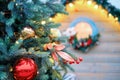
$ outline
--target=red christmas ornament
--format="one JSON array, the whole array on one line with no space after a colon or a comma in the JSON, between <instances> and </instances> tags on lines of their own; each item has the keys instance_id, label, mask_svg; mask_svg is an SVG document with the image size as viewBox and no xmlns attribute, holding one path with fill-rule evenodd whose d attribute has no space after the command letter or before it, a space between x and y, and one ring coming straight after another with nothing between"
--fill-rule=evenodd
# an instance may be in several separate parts
<instances>
[{"instance_id":1,"label":"red christmas ornament","mask_svg":"<svg viewBox=\"0 0 120 80\"><path fill-rule=\"evenodd\" d=\"M37 66L35 62L31 59L29 58L22 58L18 60L17 60L14 66L13 67L13 73L15 80L33 80L34 78L37 74Z\"/></svg>"},{"instance_id":2,"label":"red christmas ornament","mask_svg":"<svg viewBox=\"0 0 120 80\"><path fill-rule=\"evenodd\" d=\"M88 47L92 42L92 39L88 39L87 44Z\"/></svg>"}]
</instances>

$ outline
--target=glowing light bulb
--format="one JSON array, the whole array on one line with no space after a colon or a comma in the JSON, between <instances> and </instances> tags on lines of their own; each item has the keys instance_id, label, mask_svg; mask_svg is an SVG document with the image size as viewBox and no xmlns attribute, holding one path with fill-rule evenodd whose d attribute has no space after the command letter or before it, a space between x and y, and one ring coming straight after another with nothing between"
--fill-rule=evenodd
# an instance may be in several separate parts
<instances>
[{"instance_id":1,"label":"glowing light bulb","mask_svg":"<svg viewBox=\"0 0 120 80\"><path fill-rule=\"evenodd\" d=\"M35 23L37 21L32 21Z\"/></svg>"},{"instance_id":2,"label":"glowing light bulb","mask_svg":"<svg viewBox=\"0 0 120 80\"><path fill-rule=\"evenodd\" d=\"M24 39L21 37L20 35L20 39Z\"/></svg>"},{"instance_id":3,"label":"glowing light bulb","mask_svg":"<svg viewBox=\"0 0 120 80\"><path fill-rule=\"evenodd\" d=\"M62 14L58 13L57 16L61 17L61 15Z\"/></svg>"},{"instance_id":4,"label":"glowing light bulb","mask_svg":"<svg viewBox=\"0 0 120 80\"><path fill-rule=\"evenodd\" d=\"M16 3L16 6L18 6L18 3Z\"/></svg>"},{"instance_id":5,"label":"glowing light bulb","mask_svg":"<svg viewBox=\"0 0 120 80\"><path fill-rule=\"evenodd\" d=\"M90 5L92 4L92 1L87 1L87 4Z\"/></svg>"},{"instance_id":6,"label":"glowing light bulb","mask_svg":"<svg viewBox=\"0 0 120 80\"><path fill-rule=\"evenodd\" d=\"M111 17L112 17L112 14L109 13L108 16Z\"/></svg>"},{"instance_id":7,"label":"glowing light bulb","mask_svg":"<svg viewBox=\"0 0 120 80\"><path fill-rule=\"evenodd\" d=\"M38 38L38 36L35 36L35 38Z\"/></svg>"},{"instance_id":8,"label":"glowing light bulb","mask_svg":"<svg viewBox=\"0 0 120 80\"><path fill-rule=\"evenodd\" d=\"M68 4L70 5L68 6L73 7L73 4L71 3Z\"/></svg>"},{"instance_id":9,"label":"glowing light bulb","mask_svg":"<svg viewBox=\"0 0 120 80\"><path fill-rule=\"evenodd\" d=\"M46 21L41 21L41 23L42 25L46 24Z\"/></svg>"},{"instance_id":10,"label":"glowing light bulb","mask_svg":"<svg viewBox=\"0 0 120 80\"><path fill-rule=\"evenodd\" d=\"M16 40L16 44L19 44L18 40L17 42Z\"/></svg>"},{"instance_id":11,"label":"glowing light bulb","mask_svg":"<svg viewBox=\"0 0 120 80\"><path fill-rule=\"evenodd\" d=\"M100 6L96 5L94 7L95 9L99 9L97 8Z\"/></svg>"},{"instance_id":12,"label":"glowing light bulb","mask_svg":"<svg viewBox=\"0 0 120 80\"><path fill-rule=\"evenodd\" d=\"M118 17L115 17L115 20L118 21Z\"/></svg>"},{"instance_id":13,"label":"glowing light bulb","mask_svg":"<svg viewBox=\"0 0 120 80\"><path fill-rule=\"evenodd\" d=\"M52 18L49 18L49 21L52 21Z\"/></svg>"}]
</instances>

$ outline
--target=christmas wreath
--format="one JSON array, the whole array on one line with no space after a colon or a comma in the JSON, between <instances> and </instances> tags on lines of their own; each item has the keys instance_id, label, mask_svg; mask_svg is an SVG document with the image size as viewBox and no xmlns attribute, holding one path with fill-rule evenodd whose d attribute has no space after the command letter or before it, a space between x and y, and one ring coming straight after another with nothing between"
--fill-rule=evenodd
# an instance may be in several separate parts
<instances>
[{"instance_id":1,"label":"christmas wreath","mask_svg":"<svg viewBox=\"0 0 120 80\"><path fill-rule=\"evenodd\" d=\"M76 49L80 50L84 52L88 51L88 49L89 49L95 45L98 44L100 34L97 34L97 35L93 37L91 36L90 36L87 38L82 39L78 40L76 36L77 35L70 36L70 38L68 40L70 44L71 44L74 49Z\"/></svg>"},{"instance_id":2,"label":"christmas wreath","mask_svg":"<svg viewBox=\"0 0 120 80\"><path fill-rule=\"evenodd\" d=\"M76 19L70 24L70 28L67 29L64 34L67 36L68 36L68 41L72 46L74 48L80 50L84 52L88 51L88 49L92 47L97 44L98 44L100 33L99 35L99 31L97 27L94 22L90 19L82 17Z\"/></svg>"}]
</instances>

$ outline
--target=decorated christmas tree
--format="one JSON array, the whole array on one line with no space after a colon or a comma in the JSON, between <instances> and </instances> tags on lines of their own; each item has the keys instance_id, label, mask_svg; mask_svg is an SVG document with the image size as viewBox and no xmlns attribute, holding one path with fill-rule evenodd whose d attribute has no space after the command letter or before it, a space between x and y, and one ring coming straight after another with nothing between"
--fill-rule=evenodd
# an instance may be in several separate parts
<instances>
[{"instance_id":1,"label":"decorated christmas tree","mask_svg":"<svg viewBox=\"0 0 120 80\"><path fill-rule=\"evenodd\" d=\"M51 32L51 28L55 28L59 26L61 24L55 24L55 23L51 21L51 17L59 13L67 14L64 9L64 7L61 3L60 0L0 0L0 80L64 80L64 76L67 71L67 67L69 67L69 64L75 63L79 64L78 63L83 59L74 57L72 54L66 52L65 47L65 46L58 41L57 37L54 36ZM64 71L63 75L61 74L61 70L62 72Z\"/></svg>"}]
</instances>

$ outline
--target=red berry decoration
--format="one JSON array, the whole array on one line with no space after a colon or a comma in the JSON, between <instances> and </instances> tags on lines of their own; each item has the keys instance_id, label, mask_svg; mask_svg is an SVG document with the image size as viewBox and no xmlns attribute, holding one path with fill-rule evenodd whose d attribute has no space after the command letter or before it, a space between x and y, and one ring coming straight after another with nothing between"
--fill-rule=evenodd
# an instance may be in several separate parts
<instances>
[{"instance_id":1,"label":"red berry decoration","mask_svg":"<svg viewBox=\"0 0 120 80\"><path fill-rule=\"evenodd\" d=\"M85 43L83 42L81 42L80 46L83 47L85 46Z\"/></svg>"},{"instance_id":2,"label":"red berry decoration","mask_svg":"<svg viewBox=\"0 0 120 80\"><path fill-rule=\"evenodd\" d=\"M80 64L81 61L83 61L83 58L81 57L77 58L76 60L72 61L66 61L66 60L62 62L65 64L69 63L70 64L76 64L74 63L79 64Z\"/></svg>"},{"instance_id":3,"label":"red berry decoration","mask_svg":"<svg viewBox=\"0 0 120 80\"><path fill-rule=\"evenodd\" d=\"M88 47L91 43L92 45L92 39L88 39L87 44Z\"/></svg>"},{"instance_id":4,"label":"red berry decoration","mask_svg":"<svg viewBox=\"0 0 120 80\"><path fill-rule=\"evenodd\" d=\"M76 60L76 64L79 64L81 62L78 60Z\"/></svg>"},{"instance_id":5,"label":"red berry decoration","mask_svg":"<svg viewBox=\"0 0 120 80\"><path fill-rule=\"evenodd\" d=\"M13 67L13 71L14 79L17 80L33 80L34 78L37 74L37 69L38 71L37 64L32 60L34 59L28 58L22 58L18 60L17 60L14 66Z\"/></svg>"},{"instance_id":6,"label":"red berry decoration","mask_svg":"<svg viewBox=\"0 0 120 80\"><path fill-rule=\"evenodd\" d=\"M69 63L69 64L73 64L76 63L72 61L70 62Z\"/></svg>"},{"instance_id":7,"label":"red berry decoration","mask_svg":"<svg viewBox=\"0 0 120 80\"><path fill-rule=\"evenodd\" d=\"M83 58L79 57L79 61L83 61Z\"/></svg>"}]
</instances>

